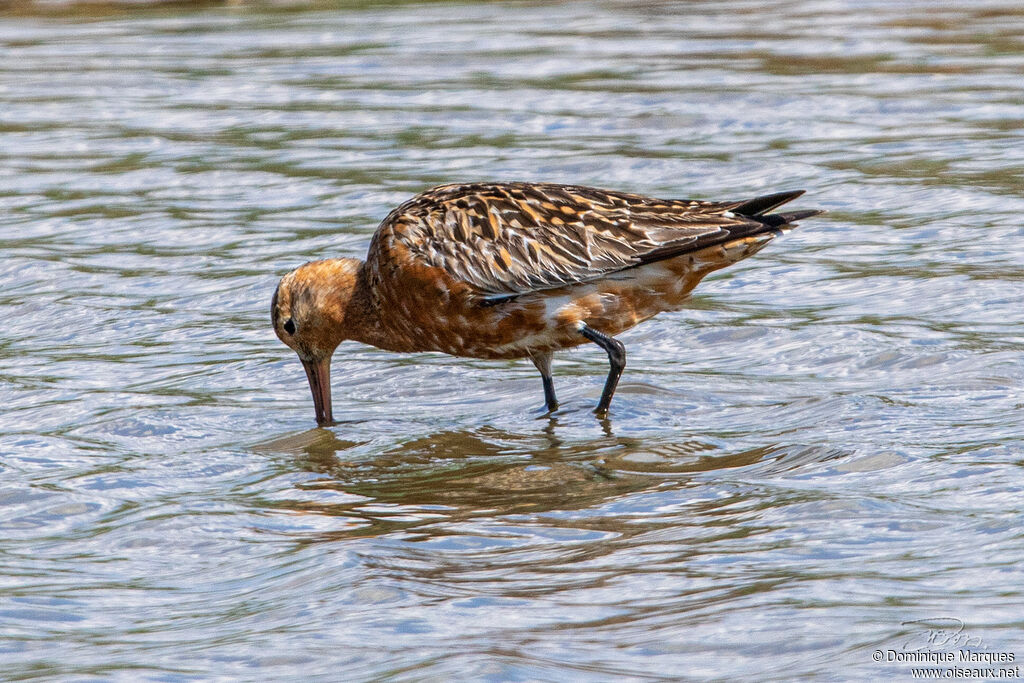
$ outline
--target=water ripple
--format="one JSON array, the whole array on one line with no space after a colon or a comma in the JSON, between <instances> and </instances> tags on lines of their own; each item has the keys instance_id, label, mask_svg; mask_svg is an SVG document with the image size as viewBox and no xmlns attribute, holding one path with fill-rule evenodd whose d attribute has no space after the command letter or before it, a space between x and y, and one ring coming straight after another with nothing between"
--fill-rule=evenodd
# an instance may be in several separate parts
<instances>
[{"instance_id":1,"label":"water ripple","mask_svg":"<svg viewBox=\"0 0 1024 683\"><path fill-rule=\"evenodd\" d=\"M957 617L994 652L1019 646L1022 363L1021 80L1024 12L1005 0L955 5L731 0L717 3L409 4L317 3L292 7L121 7L71 3L0 5L0 416L0 677L7 679L473 679L506 680L906 678L910 665L872 662L872 650L902 647L916 618ZM660 317L622 336L631 358L610 421L592 417L607 361L597 348L564 353L554 362L562 410L542 416L540 383L529 363L397 356L347 342L335 355L336 428L315 431L302 368L268 330L268 304L277 276L308 259L361 255L377 222L396 204L433 183L478 179L528 179L584 183L663 195L724 198L804 186L806 205L830 210L755 258L707 280L687 310Z\"/></svg>"}]
</instances>

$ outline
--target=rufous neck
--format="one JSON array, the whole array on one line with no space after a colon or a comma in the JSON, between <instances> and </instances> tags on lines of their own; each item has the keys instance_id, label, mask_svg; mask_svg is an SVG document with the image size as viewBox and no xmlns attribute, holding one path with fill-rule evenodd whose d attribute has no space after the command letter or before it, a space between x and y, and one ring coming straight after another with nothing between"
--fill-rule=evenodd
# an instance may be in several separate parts
<instances>
[{"instance_id":1,"label":"rufous neck","mask_svg":"<svg viewBox=\"0 0 1024 683\"><path fill-rule=\"evenodd\" d=\"M345 318L346 338L385 349L389 348L388 337L383 328L379 307L370 284L365 262L361 262L354 281L351 296L345 309Z\"/></svg>"}]
</instances>

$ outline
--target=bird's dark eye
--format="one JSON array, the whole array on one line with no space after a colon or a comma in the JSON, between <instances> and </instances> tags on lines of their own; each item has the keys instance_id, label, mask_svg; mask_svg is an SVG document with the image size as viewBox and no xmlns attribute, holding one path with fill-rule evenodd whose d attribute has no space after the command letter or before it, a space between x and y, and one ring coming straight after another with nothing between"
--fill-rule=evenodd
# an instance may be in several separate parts
<instances>
[{"instance_id":1,"label":"bird's dark eye","mask_svg":"<svg viewBox=\"0 0 1024 683\"><path fill-rule=\"evenodd\" d=\"M288 318L283 325L283 329L290 335L294 334L296 329L295 325L292 319Z\"/></svg>"}]
</instances>

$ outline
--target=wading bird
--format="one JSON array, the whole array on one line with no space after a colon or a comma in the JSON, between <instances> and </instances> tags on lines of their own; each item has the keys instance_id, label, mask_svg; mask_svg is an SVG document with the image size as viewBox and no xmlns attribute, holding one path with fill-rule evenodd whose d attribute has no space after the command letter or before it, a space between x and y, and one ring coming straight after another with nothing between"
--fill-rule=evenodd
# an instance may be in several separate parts
<instances>
[{"instance_id":1,"label":"wading bird","mask_svg":"<svg viewBox=\"0 0 1024 683\"><path fill-rule=\"evenodd\" d=\"M333 423L329 364L336 347L347 339L398 352L436 351L457 356L492 359L530 358L541 374L547 411L558 408L551 372L552 353L592 341L607 352L611 367L595 412L606 414L625 363L625 347L613 336L663 311L678 309L704 276L756 253L784 228L821 210L768 213L804 193L800 190L770 194L743 201L715 202L661 199L587 187L541 183L476 183L438 186L412 198L392 211L374 233L365 262L350 257L309 262L282 277L271 303L272 326L279 339L297 353L309 378L318 426Z\"/></svg>"}]
</instances>

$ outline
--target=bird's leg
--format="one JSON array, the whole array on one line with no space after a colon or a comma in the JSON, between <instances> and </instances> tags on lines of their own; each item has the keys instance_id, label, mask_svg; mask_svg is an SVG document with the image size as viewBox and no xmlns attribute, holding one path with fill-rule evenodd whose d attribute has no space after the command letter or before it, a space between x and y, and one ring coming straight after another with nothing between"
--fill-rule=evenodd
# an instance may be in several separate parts
<instances>
[{"instance_id":1,"label":"bird's leg","mask_svg":"<svg viewBox=\"0 0 1024 683\"><path fill-rule=\"evenodd\" d=\"M594 412L599 415L606 414L620 377L626 363L626 354L624 345L619 341L600 332L584 324L579 331L584 337L600 346L608 353L610 368L600 400Z\"/></svg>"},{"instance_id":2,"label":"bird's leg","mask_svg":"<svg viewBox=\"0 0 1024 683\"><path fill-rule=\"evenodd\" d=\"M542 376L543 387L545 398L545 406L548 412L552 412L558 409L558 403L555 393L551 372L552 352L536 352L529 355L532 361Z\"/></svg>"}]
</instances>

